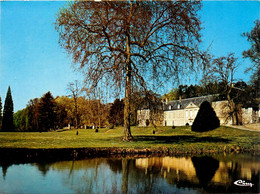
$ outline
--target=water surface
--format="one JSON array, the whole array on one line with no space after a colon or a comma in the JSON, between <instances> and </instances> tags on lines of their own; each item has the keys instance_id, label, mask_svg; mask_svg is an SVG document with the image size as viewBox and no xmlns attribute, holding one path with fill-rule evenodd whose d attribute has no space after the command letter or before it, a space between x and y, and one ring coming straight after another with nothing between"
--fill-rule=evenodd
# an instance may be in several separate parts
<instances>
[{"instance_id":1,"label":"water surface","mask_svg":"<svg viewBox=\"0 0 260 194\"><path fill-rule=\"evenodd\" d=\"M223 193L238 192L259 193L260 157L248 154L240 154L236 155L220 155L204 156L182 157L168 157L132 158L98 158L75 161L67 161L20 164L13 164L0 162L0 170L2 170L2 176L0 176L0 193L190 193L219 192ZM233 183L239 179L247 183L253 184L253 186L238 186Z\"/></svg>"}]
</instances>

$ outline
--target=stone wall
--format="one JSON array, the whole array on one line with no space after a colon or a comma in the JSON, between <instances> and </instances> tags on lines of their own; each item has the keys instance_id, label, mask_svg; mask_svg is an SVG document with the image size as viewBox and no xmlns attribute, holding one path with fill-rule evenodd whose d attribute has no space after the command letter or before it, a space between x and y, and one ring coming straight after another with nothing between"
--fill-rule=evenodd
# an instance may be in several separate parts
<instances>
[{"instance_id":1,"label":"stone wall","mask_svg":"<svg viewBox=\"0 0 260 194\"><path fill-rule=\"evenodd\" d=\"M232 125L232 119L229 117L228 112L229 110L228 105L228 101L215 101L217 102L212 102L212 107L216 113L216 114L220 121L220 125Z\"/></svg>"}]
</instances>

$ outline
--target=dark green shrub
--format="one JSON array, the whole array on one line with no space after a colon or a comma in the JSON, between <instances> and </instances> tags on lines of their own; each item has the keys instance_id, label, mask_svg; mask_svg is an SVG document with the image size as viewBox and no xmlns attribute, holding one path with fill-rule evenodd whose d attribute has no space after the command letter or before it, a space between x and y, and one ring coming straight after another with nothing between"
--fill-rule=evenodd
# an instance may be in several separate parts
<instances>
[{"instance_id":1,"label":"dark green shrub","mask_svg":"<svg viewBox=\"0 0 260 194\"><path fill-rule=\"evenodd\" d=\"M150 122L147 118L146 121L146 126L149 126Z\"/></svg>"},{"instance_id":2,"label":"dark green shrub","mask_svg":"<svg viewBox=\"0 0 260 194\"><path fill-rule=\"evenodd\" d=\"M201 132L209 131L217 128L220 126L220 122L214 110L208 101L204 101L201 105L197 115L195 119L191 128L192 131Z\"/></svg>"},{"instance_id":3,"label":"dark green shrub","mask_svg":"<svg viewBox=\"0 0 260 194\"><path fill-rule=\"evenodd\" d=\"M173 126L172 125L172 129L175 129L177 127Z\"/></svg>"}]
</instances>

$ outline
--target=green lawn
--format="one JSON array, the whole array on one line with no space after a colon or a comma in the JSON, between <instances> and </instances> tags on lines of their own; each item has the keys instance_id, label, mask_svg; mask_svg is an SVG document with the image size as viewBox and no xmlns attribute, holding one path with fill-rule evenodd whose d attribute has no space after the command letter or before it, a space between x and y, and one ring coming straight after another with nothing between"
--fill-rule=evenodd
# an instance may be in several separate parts
<instances>
[{"instance_id":1,"label":"green lawn","mask_svg":"<svg viewBox=\"0 0 260 194\"><path fill-rule=\"evenodd\" d=\"M156 130L156 134L152 134L153 128L149 127L147 128L133 127L131 128L135 141L133 142L122 142L121 138L123 131L122 126L114 129L102 129L97 133L91 129L84 129L78 130L80 135L76 135L76 130L59 131L42 133L36 132L12 132L14 133L4 132L0 133L0 148L99 148L111 147L130 148L169 149L178 152L186 152L191 151L195 152L206 151L235 151L240 150L260 151L260 133L258 132L245 131L228 127L221 127L213 131L201 133L192 132L189 127L176 127L175 129L171 129L171 127L158 127Z\"/></svg>"}]
</instances>

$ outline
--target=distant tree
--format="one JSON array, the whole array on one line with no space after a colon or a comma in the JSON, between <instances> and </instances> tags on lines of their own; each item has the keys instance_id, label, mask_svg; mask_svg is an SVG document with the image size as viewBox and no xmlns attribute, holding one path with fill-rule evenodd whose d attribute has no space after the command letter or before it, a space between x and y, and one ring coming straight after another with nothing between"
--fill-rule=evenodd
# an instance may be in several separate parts
<instances>
[{"instance_id":1,"label":"distant tree","mask_svg":"<svg viewBox=\"0 0 260 194\"><path fill-rule=\"evenodd\" d=\"M61 109L64 109L62 108L63 106L64 107L67 114L65 121L64 119L64 125L66 122L66 125L71 124L73 124L75 121L74 112L75 114L74 109L74 102L73 98L69 98L68 96L60 96L55 99L55 101L58 107L61 107Z\"/></svg>"},{"instance_id":2,"label":"distant tree","mask_svg":"<svg viewBox=\"0 0 260 194\"><path fill-rule=\"evenodd\" d=\"M25 109L20 110L15 113L14 114L14 125L16 130L19 131L27 131L29 127L28 113L28 109L25 108Z\"/></svg>"},{"instance_id":3,"label":"distant tree","mask_svg":"<svg viewBox=\"0 0 260 194\"><path fill-rule=\"evenodd\" d=\"M38 109L39 111L39 127L41 131L48 131L55 128L54 124L55 124L56 117L55 110L55 102L53 97L51 93L49 92L48 92L42 96L40 100Z\"/></svg>"},{"instance_id":4,"label":"distant tree","mask_svg":"<svg viewBox=\"0 0 260 194\"><path fill-rule=\"evenodd\" d=\"M79 118L78 107L78 99L81 92L81 90L79 86L79 84L77 80L73 81L75 82L71 82L68 84L68 88L67 88L70 93L71 93L70 97L72 97L74 101L74 112L75 124L75 128L78 128L78 125L80 121L79 120L80 116Z\"/></svg>"},{"instance_id":5,"label":"distant tree","mask_svg":"<svg viewBox=\"0 0 260 194\"><path fill-rule=\"evenodd\" d=\"M108 120L110 124L117 126L122 126L124 123L124 101L119 99L116 99L112 105L109 112L109 116Z\"/></svg>"},{"instance_id":6,"label":"distant tree","mask_svg":"<svg viewBox=\"0 0 260 194\"><path fill-rule=\"evenodd\" d=\"M124 87L125 91L124 122L124 134L123 139L129 141L133 139L130 128L130 104L132 85L134 81L144 87L148 85L151 79L155 82L160 82L165 81L174 76L179 77L177 76L185 70L191 69L195 70L194 66L201 55L198 52L198 44L200 41L200 22L198 14L202 4L198 1L191 1L187 2L177 1L103 1L99 2L91 1L76 1L63 8L58 14L56 24L56 28L60 36L60 43L72 56L76 64L80 64L80 68L84 68L86 75L87 83L92 87L96 87L100 81L106 79L107 83L118 88Z\"/></svg>"},{"instance_id":7,"label":"distant tree","mask_svg":"<svg viewBox=\"0 0 260 194\"><path fill-rule=\"evenodd\" d=\"M2 130L5 131L14 131L13 113L13 102L11 93L11 89L9 85L5 100L5 103L3 113Z\"/></svg>"},{"instance_id":8,"label":"distant tree","mask_svg":"<svg viewBox=\"0 0 260 194\"><path fill-rule=\"evenodd\" d=\"M177 100L179 98L178 93L178 89L174 88L172 89L171 89L169 93L163 95L162 98L163 101L166 101L166 99L169 101Z\"/></svg>"},{"instance_id":9,"label":"distant tree","mask_svg":"<svg viewBox=\"0 0 260 194\"><path fill-rule=\"evenodd\" d=\"M55 99L56 104L55 102L55 106L56 120L55 125L59 127L60 128L62 128L68 125L68 114L66 110L66 107L62 104L57 103Z\"/></svg>"},{"instance_id":10,"label":"distant tree","mask_svg":"<svg viewBox=\"0 0 260 194\"><path fill-rule=\"evenodd\" d=\"M132 92L131 98L130 102L131 100L130 107L131 113L130 117L131 115L131 121L130 119L131 126L134 126L138 124L137 117L137 111L145 107L143 107L145 103L145 96L144 92L139 88L137 87L133 89L136 90Z\"/></svg>"},{"instance_id":11,"label":"distant tree","mask_svg":"<svg viewBox=\"0 0 260 194\"><path fill-rule=\"evenodd\" d=\"M39 104L40 100L37 98L33 98L35 99L31 99L28 103L26 107L28 116L28 124L29 122L27 129L27 130L32 131L38 131L40 130L39 121L40 123L39 118Z\"/></svg>"},{"instance_id":12,"label":"distant tree","mask_svg":"<svg viewBox=\"0 0 260 194\"><path fill-rule=\"evenodd\" d=\"M253 97L254 99L259 98L260 98L260 68L256 69L254 73L253 73L251 77L250 84L254 92Z\"/></svg>"},{"instance_id":13,"label":"distant tree","mask_svg":"<svg viewBox=\"0 0 260 194\"><path fill-rule=\"evenodd\" d=\"M148 126L150 123L155 129L157 126L155 121L159 119L160 119L160 110L162 110L161 96L160 95L155 93L152 91L145 91L144 104L150 111L149 118L149 122ZM147 125L147 123L145 124Z\"/></svg>"},{"instance_id":14,"label":"distant tree","mask_svg":"<svg viewBox=\"0 0 260 194\"><path fill-rule=\"evenodd\" d=\"M214 110L208 101L204 101L201 105L196 117L192 125L191 130L197 132L203 132L213 130L219 127L220 126L220 122Z\"/></svg>"},{"instance_id":15,"label":"distant tree","mask_svg":"<svg viewBox=\"0 0 260 194\"><path fill-rule=\"evenodd\" d=\"M260 20L257 20L253 23L255 23L255 25L251 32L247 32L242 34L243 37L247 37L247 39L251 45L251 47L247 50L243 52L243 57L245 58L249 58L253 64L252 67L248 68L247 70L255 69L259 71L260 67Z\"/></svg>"}]
</instances>

